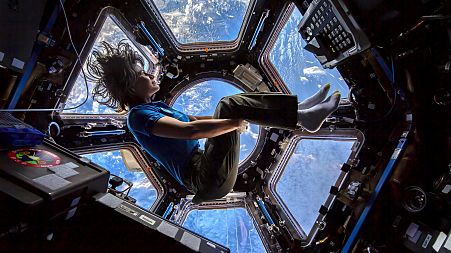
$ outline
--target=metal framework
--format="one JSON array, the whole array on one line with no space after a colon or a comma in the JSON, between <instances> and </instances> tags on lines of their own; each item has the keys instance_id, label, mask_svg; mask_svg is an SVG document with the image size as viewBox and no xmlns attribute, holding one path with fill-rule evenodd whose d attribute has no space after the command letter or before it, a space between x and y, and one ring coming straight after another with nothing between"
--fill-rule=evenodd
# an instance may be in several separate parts
<instances>
[{"instance_id":1,"label":"metal framework","mask_svg":"<svg viewBox=\"0 0 451 253\"><path fill-rule=\"evenodd\" d=\"M281 150L277 161L270 170L272 172L268 179L268 186L265 190L266 193L274 203L279 203L279 213L283 219L287 220L286 226L297 238L302 240L305 246L309 246L313 241L318 231L324 227L325 218L327 214L323 214L319 213L315 223L311 231L304 231L293 216L282 199L276 191L276 186L280 178L298 143L304 139L331 140L354 140L355 142L352 148L351 153L345 164L350 165L354 164L354 162L365 140L363 133L361 131L354 129L340 129L329 131L326 129L322 129L314 134L306 133L299 130L295 131L290 135L288 144L286 148ZM348 176L348 171L342 170L335 183L333 186L339 190L343 187L343 183ZM323 205L328 210L332 205L336 198L337 197L330 193Z\"/></svg>"}]
</instances>

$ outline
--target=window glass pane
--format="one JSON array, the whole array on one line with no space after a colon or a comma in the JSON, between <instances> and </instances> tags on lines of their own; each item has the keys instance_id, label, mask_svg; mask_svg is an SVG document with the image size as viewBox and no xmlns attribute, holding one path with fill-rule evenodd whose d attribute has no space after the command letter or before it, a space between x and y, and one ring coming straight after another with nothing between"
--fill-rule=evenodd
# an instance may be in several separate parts
<instances>
[{"instance_id":1,"label":"window glass pane","mask_svg":"<svg viewBox=\"0 0 451 253\"><path fill-rule=\"evenodd\" d=\"M240 31L250 0L198 0L194 1L188 0L153 0L161 15L179 43L183 44L201 42L231 41L236 40Z\"/></svg>"},{"instance_id":2,"label":"window glass pane","mask_svg":"<svg viewBox=\"0 0 451 253\"><path fill-rule=\"evenodd\" d=\"M299 100L303 100L314 94L324 84L331 83L331 91L338 90L341 92L343 98L348 96L349 88L336 68L332 69L324 69L312 53L304 49L306 43L302 38L298 31L297 27L303 17L296 7L293 13L280 33L274 46L270 53L269 57L271 62L279 74L285 84L292 93L297 95Z\"/></svg>"},{"instance_id":3,"label":"window glass pane","mask_svg":"<svg viewBox=\"0 0 451 253\"><path fill-rule=\"evenodd\" d=\"M145 64L144 68L148 69L149 65L148 61L127 37L118 25L109 17L107 17L101 29L92 49L90 51L90 55L94 48L99 46L101 41L105 41L113 45L117 45L122 40L130 44L133 49L143 56ZM93 100L91 94L95 84L87 80L88 84L89 96L87 101L81 106L72 110L64 110L65 113L94 114L116 114L115 110L100 104ZM83 73L80 71L73 87L68 96L66 103L65 108L71 108L81 104L85 99L87 95L85 81L83 77ZM85 61L84 68L86 74L87 72L86 67L87 61Z\"/></svg>"},{"instance_id":4,"label":"window glass pane","mask_svg":"<svg viewBox=\"0 0 451 253\"><path fill-rule=\"evenodd\" d=\"M183 225L183 227L187 228L209 239L219 243L229 248L232 253L244 252L249 253L255 253L266 252L266 251L250 217L245 208L229 208L226 209L193 210L189 212Z\"/></svg>"},{"instance_id":5,"label":"window glass pane","mask_svg":"<svg viewBox=\"0 0 451 253\"><path fill-rule=\"evenodd\" d=\"M210 116L214 113L216 106L222 97L229 96L235 94L241 93L242 91L234 86L226 82L214 80L211 80L202 82L188 89L177 98L173 106L175 109L194 116ZM259 133L259 126L250 124L249 130L246 132L240 135L240 162L247 158L252 152L256 145ZM199 141L202 148L203 147L206 139L203 139Z\"/></svg>"},{"instance_id":6,"label":"window glass pane","mask_svg":"<svg viewBox=\"0 0 451 253\"><path fill-rule=\"evenodd\" d=\"M341 172L341 167L348 159L352 151L351 149L355 141L353 140L335 140L313 139L302 139L298 143L285 168L276 186L276 191L297 222L302 228L307 235L313 226L318 214L319 207L324 204L329 194L330 187L335 184Z\"/></svg>"},{"instance_id":7,"label":"window glass pane","mask_svg":"<svg viewBox=\"0 0 451 253\"><path fill-rule=\"evenodd\" d=\"M87 158L93 162L107 169L110 173L125 179L133 183L133 185L128 195L136 199L136 202L137 205L146 209L149 209L155 201L157 197L157 192L155 188L151 183L147 177L144 172L134 170L133 172L128 170L125 165L123 159L119 150L114 151L102 152L81 155ZM118 188L117 190L121 190L126 186L124 182L122 188Z\"/></svg>"}]
</instances>

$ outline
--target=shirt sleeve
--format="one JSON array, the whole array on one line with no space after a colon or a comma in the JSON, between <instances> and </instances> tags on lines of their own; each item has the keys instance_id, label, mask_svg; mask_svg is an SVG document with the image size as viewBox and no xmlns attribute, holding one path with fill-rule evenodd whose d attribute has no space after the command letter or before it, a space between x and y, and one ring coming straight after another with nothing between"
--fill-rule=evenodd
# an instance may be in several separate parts
<instances>
[{"instance_id":1,"label":"shirt sleeve","mask_svg":"<svg viewBox=\"0 0 451 253\"><path fill-rule=\"evenodd\" d=\"M133 131L149 136L150 133L155 123L161 118L165 116L165 115L159 112L151 110L146 110L143 109L139 110L135 110L130 113L129 118L129 127L131 127Z\"/></svg>"}]
</instances>

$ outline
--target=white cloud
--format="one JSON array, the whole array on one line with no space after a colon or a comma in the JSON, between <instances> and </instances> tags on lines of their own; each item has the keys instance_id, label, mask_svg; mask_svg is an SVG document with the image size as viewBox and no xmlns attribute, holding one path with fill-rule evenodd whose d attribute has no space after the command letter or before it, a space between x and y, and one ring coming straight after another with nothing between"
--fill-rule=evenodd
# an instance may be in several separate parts
<instances>
[{"instance_id":1,"label":"white cloud","mask_svg":"<svg viewBox=\"0 0 451 253\"><path fill-rule=\"evenodd\" d=\"M301 82L307 82L310 80L304 76L301 76Z\"/></svg>"},{"instance_id":2,"label":"white cloud","mask_svg":"<svg viewBox=\"0 0 451 253\"><path fill-rule=\"evenodd\" d=\"M141 181L135 182L133 182L133 188L137 189L138 188L149 188L153 187L151 183L146 179Z\"/></svg>"},{"instance_id":3,"label":"white cloud","mask_svg":"<svg viewBox=\"0 0 451 253\"><path fill-rule=\"evenodd\" d=\"M181 104L182 109L185 113L193 115L204 115L206 111L212 107L212 102L213 96L209 95L211 88L203 84L199 84L187 90L180 96Z\"/></svg>"},{"instance_id":4,"label":"white cloud","mask_svg":"<svg viewBox=\"0 0 451 253\"><path fill-rule=\"evenodd\" d=\"M192 10L195 11L200 12L203 8L203 3L201 3L193 5ZM189 6L188 4L187 6Z\"/></svg>"},{"instance_id":5,"label":"white cloud","mask_svg":"<svg viewBox=\"0 0 451 253\"><path fill-rule=\"evenodd\" d=\"M160 0L153 0L154 4L156 5L158 9L164 9L167 5L166 1Z\"/></svg>"},{"instance_id":6,"label":"white cloud","mask_svg":"<svg viewBox=\"0 0 451 253\"><path fill-rule=\"evenodd\" d=\"M310 160L316 160L316 158L312 155L314 154L310 154L304 157L307 159Z\"/></svg>"},{"instance_id":7,"label":"white cloud","mask_svg":"<svg viewBox=\"0 0 451 253\"><path fill-rule=\"evenodd\" d=\"M259 127L255 127L257 130L257 132L252 131L253 129L252 125L253 126L252 124L244 134L247 135L249 135L252 139L257 140L259 135L258 128Z\"/></svg>"},{"instance_id":8,"label":"white cloud","mask_svg":"<svg viewBox=\"0 0 451 253\"><path fill-rule=\"evenodd\" d=\"M326 71L323 69L317 66L312 66L314 67L304 68L303 71L304 75L326 75Z\"/></svg>"},{"instance_id":9,"label":"white cloud","mask_svg":"<svg viewBox=\"0 0 451 253\"><path fill-rule=\"evenodd\" d=\"M95 101L94 100L92 107L92 113L97 114L99 113L99 103Z\"/></svg>"},{"instance_id":10,"label":"white cloud","mask_svg":"<svg viewBox=\"0 0 451 253\"><path fill-rule=\"evenodd\" d=\"M112 160L122 160L122 157L120 153L117 153L117 155L114 155L110 152L109 151L107 155L111 157Z\"/></svg>"}]
</instances>

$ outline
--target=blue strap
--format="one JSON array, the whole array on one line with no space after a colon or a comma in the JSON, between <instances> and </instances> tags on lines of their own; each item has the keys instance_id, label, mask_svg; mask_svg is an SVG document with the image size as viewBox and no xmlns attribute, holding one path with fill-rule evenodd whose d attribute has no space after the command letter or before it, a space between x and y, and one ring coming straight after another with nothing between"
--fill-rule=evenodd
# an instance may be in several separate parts
<instances>
[{"instance_id":1,"label":"blue strap","mask_svg":"<svg viewBox=\"0 0 451 253\"><path fill-rule=\"evenodd\" d=\"M173 202L169 203L169 204L162 217L165 219L167 219L168 214L169 215L173 208Z\"/></svg>"},{"instance_id":2,"label":"blue strap","mask_svg":"<svg viewBox=\"0 0 451 253\"><path fill-rule=\"evenodd\" d=\"M388 179L389 179L392 172L395 164L401 152L403 151L407 141L407 136L410 130L403 133L396 148L393 153L377 185L358 220L341 253L346 253L351 252L355 241L369 213L373 207L382 188Z\"/></svg>"},{"instance_id":3,"label":"blue strap","mask_svg":"<svg viewBox=\"0 0 451 253\"><path fill-rule=\"evenodd\" d=\"M156 41L152 36L144 25L144 22L140 21L142 22L139 22L138 27L144 34L148 40L149 40L153 47L160 55L160 56L164 56L164 50Z\"/></svg>"},{"instance_id":4,"label":"blue strap","mask_svg":"<svg viewBox=\"0 0 451 253\"><path fill-rule=\"evenodd\" d=\"M267 210L265 205L262 199L257 199L257 203L263 213L263 214L265 217L269 224L269 225L273 225L274 223L273 219L272 218Z\"/></svg>"},{"instance_id":5,"label":"blue strap","mask_svg":"<svg viewBox=\"0 0 451 253\"><path fill-rule=\"evenodd\" d=\"M44 46L40 41L36 41L34 45L33 50L31 56L26 65L24 72L9 104L7 109L14 109L16 106L25 87L27 82L31 75L38 58ZM44 29L41 33L45 35L49 34L51 29L53 26L59 14L60 10L60 5L56 4L52 14L46 25Z\"/></svg>"}]
</instances>

